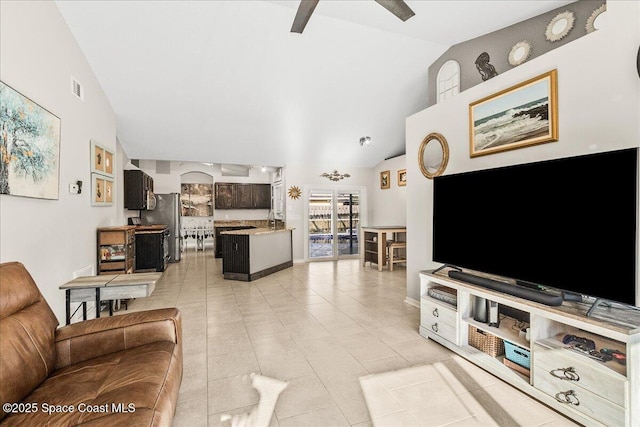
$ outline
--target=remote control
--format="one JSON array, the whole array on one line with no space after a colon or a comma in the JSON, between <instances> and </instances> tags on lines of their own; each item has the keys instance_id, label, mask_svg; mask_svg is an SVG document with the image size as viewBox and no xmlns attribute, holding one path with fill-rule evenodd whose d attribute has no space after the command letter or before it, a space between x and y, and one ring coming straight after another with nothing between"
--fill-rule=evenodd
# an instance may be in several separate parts
<instances>
[{"instance_id":1,"label":"remote control","mask_svg":"<svg viewBox=\"0 0 640 427\"><path fill-rule=\"evenodd\" d=\"M577 344L569 346L571 349L601 362L605 362L611 359L607 359L607 357L600 352L596 350L591 349L586 346L582 344Z\"/></svg>"}]
</instances>

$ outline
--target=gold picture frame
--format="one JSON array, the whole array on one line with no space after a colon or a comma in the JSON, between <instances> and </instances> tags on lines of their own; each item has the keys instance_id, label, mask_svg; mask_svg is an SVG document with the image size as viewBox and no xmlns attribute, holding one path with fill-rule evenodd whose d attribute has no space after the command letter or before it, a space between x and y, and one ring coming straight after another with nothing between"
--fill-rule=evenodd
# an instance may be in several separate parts
<instances>
[{"instance_id":1,"label":"gold picture frame","mask_svg":"<svg viewBox=\"0 0 640 427\"><path fill-rule=\"evenodd\" d=\"M406 186L406 173L407 175L406 169L402 169L397 171L398 186Z\"/></svg>"},{"instance_id":2,"label":"gold picture frame","mask_svg":"<svg viewBox=\"0 0 640 427\"><path fill-rule=\"evenodd\" d=\"M390 170L388 170L380 172L380 188L383 189L389 189L390 187Z\"/></svg>"},{"instance_id":3,"label":"gold picture frame","mask_svg":"<svg viewBox=\"0 0 640 427\"><path fill-rule=\"evenodd\" d=\"M469 104L470 158L554 141L558 140L557 70L550 71Z\"/></svg>"}]
</instances>

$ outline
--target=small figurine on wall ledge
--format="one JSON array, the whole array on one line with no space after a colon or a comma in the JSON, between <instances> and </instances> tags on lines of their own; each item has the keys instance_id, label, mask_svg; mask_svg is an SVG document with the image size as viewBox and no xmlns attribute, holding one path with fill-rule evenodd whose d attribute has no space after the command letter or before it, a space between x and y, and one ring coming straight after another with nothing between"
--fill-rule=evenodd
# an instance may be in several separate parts
<instances>
[{"instance_id":1,"label":"small figurine on wall ledge","mask_svg":"<svg viewBox=\"0 0 640 427\"><path fill-rule=\"evenodd\" d=\"M498 73L493 65L489 63L490 57L487 52L482 52L478 57L475 62L477 69L481 76L483 81L488 80L498 75Z\"/></svg>"}]
</instances>

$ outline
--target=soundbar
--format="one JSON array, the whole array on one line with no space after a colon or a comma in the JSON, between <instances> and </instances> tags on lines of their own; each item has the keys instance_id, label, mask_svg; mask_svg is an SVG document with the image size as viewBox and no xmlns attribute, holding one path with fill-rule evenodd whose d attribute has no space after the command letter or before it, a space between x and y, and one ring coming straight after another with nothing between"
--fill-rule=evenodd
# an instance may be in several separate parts
<instances>
[{"instance_id":1,"label":"soundbar","mask_svg":"<svg viewBox=\"0 0 640 427\"><path fill-rule=\"evenodd\" d=\"M473 284L486 288L522 298L528 300L551 306L560 306L563 301L563 296L550 294L544 292L511 284L454 270L452 270L447 273L449 277Z\"/></svg>"}]
</instances>

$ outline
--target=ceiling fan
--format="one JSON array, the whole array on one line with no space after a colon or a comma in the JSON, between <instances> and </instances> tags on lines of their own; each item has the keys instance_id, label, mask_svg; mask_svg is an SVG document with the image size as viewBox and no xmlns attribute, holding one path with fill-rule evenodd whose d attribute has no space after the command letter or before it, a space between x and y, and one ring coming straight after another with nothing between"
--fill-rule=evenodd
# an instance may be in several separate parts
<instances>
[{"instance_id":1,"label":"ceiling fan","mask_svg":"<svg viewBox=\"0 0 640 427\"><path fill-rule=\"evenodd\" d=\"M301 0L290 32L302 33L314 10L320 0ZM403 0L374 0L379 4L395 15L404 22L415 15L415 14Z\"/></svg>"}]
</instances>

